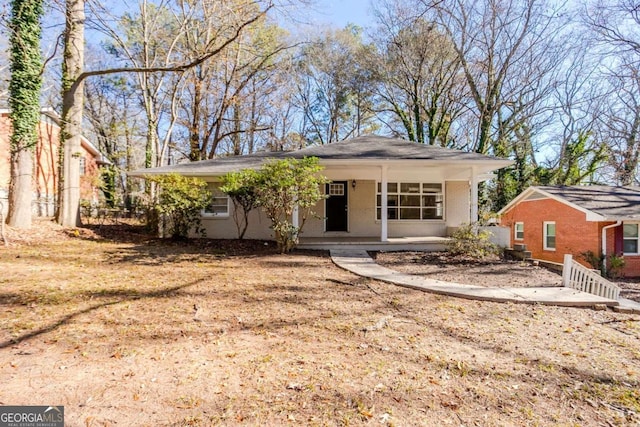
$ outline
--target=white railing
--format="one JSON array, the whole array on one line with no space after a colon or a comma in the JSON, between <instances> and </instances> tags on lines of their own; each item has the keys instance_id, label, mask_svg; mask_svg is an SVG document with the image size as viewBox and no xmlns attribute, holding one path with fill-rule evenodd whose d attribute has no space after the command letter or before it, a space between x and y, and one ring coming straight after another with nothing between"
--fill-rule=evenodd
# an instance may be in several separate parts
<instances>
[{"instance_id":1,"label":"white railing","mask_svg":"<svg viewBox=\"0 0 640 427\"><path fill-rule=\"evenodd\" d=\"M597 273L574 261L571 254L565 254L564 258L562 283L564 287L567 287L593 294L609 299L616 300L619 298L620 288L616 285L601 276Z\"/></svg>"}]
</instances>

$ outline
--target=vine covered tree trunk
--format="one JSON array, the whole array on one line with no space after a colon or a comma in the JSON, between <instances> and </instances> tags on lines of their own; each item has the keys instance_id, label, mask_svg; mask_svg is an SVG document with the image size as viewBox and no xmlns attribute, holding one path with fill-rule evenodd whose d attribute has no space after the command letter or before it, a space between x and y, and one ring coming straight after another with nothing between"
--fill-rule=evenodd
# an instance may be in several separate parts
<instances>
[{"instance_id":1,"label":"vine covered tree trunk","mask_svg":"<svg viewBox=\"0 0 640 427\"><path fill-rule=\"evenodd\" d=\"M11 77L9 85L10 118L13 129L10 141L10 176L8 213L7 224L19 228L30 228L32 216L31 207L33 189L33 151L38 139L38 126L40 115L39 99L42 79L41 77L42 61L40 50L41 26L40 21L43 11L42 0L13 0L10 24L11 62Z\"/></svg>"}]
</instances>

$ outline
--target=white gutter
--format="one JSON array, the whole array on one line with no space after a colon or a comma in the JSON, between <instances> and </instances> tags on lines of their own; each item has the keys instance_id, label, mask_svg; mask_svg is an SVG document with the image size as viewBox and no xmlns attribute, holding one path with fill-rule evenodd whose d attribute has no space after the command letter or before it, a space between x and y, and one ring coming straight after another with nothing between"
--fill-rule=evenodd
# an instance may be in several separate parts
<instances>
[{"instance_id":1,"label":"white gutter","mask_svg":"<svg viewBox=\"0 0 640 427\"><path fill-rule=\"evenodd\" d=\"M623 221L619 220L616 223L605 226L602 229L602 250L603 268L603 272L606 276L607 263L606 265L607 252L606 237L606 232L608 229L616 227L621 225Z\"/></svg>"}]
</instances>

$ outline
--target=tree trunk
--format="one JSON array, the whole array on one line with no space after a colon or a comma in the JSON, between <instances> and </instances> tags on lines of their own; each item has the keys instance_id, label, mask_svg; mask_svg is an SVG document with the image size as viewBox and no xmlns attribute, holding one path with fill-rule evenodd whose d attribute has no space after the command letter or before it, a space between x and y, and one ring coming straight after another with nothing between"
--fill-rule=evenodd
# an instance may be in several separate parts
<instances>
[{"instance_id":1,"label":"tree trunk","mask_svg":"<svg viewBox=\"0 0 640 427\"><path fill-rule=\"evenodd\" d=\"M20 228L30 228L32 221L32 212L31 208L32 196L33 165L32 152L27 149L22 149L15 153L12 153L10 166L11 176L9 191L7 224L13 227Z\"/></svg>"},{"instance_id":2,"label":"tree trunk","mask_svg":"<svg viewBox=\"0 0 640 427\"><path fill-rule=\"evenodd\" d=\"M77 79L83 73L84 51L84 25L85 19L84 0L66 0L66 27L65 31L63 73L63 104L62 113L60 151L62 155L62 165L59 183L59 205L57 221L63 226L72 227L80 225L79 205L80 199L80 171L81 143L83 107L83 80Z\"/></svg>"},{"instance_id":3,"label":"tree trunk","mask_svg":"<svg viewBox=\"0 0 640 427\"><path fill-rule=\"evenodd\" d=\"M41 74L42 62L40 51L41 28L40 20L43 10L41 0L15 0L11 2L12 10L11 18L9 22L11 51L11 75L9 86L10 119L12 124L12 132L10 140L10 172L8 217L7 222L10 226L18 228L30 228L32 221L31 205L33 190L33 152L38 140L38 124L40 120L40 110L39 101L42 78Z\"/></svg>"}]
</instances>

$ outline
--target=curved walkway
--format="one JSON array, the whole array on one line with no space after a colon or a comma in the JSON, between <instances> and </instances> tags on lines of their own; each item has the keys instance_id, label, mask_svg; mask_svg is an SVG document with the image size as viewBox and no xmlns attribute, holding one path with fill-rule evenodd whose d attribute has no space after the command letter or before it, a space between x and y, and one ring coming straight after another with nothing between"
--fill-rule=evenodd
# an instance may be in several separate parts
<instances>
[{"instance_id":1,"label":"curved walkway","mask_svg":"<svg viewBox=\"0 0 640 427\"><path fill-rule=\"evenodd\" d=\"M475 285L470 285L441 281L403 273L389 269L378 264L364 250L344 249L330 250L332 260L336 265L357 275L374 279L414 289L445 295L471 299L499 302L536 303L559 306L580 307L609 306L624 312L640 313L640 304L627 300L622 299L618 301L600 297L592 294L564 287L495 288Z\"/></svg>"}]
</instances>

